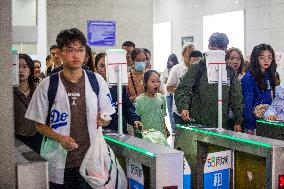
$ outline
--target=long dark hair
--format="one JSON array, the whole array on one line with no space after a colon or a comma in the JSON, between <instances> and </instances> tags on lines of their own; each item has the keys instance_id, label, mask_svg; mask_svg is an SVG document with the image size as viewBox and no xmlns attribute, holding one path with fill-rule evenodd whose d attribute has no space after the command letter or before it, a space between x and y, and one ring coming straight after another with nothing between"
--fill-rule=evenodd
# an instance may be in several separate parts
<instances>
[{"instance_id":1,"label":"long dark hair","mask_svg":"<svg viewBox=\"0 0 284 189\"><path fill-rule=\"evenodd\" d=\"M144 83L144 91L147 91L147 83L150 77L153 73L156 73L160 78L160 74L155 70L148 70L144 75L144 79L143 77Z\"/></svg>"},{"instance_id":2,"label":"long dark hair","mask_svg":"<svg viewBox=\"0 0 284 189\"><path fill-rule=\"evenodd\" d=\"M31 90L32 92L35 88L34 77L34 65L33 61L30 57L29 55L25 54L19 54L19 59L24 59L28 66L30 70L30 74L28 78L28 83Z\"/></svg>"},{"instance_id":3,"label":"long dark hair","mask_svg":"<svg viewBox=\"0 0 284 189\"><path fill-rule=\"evenodd\" d=\"M96 70L99 60L103 57L105 57L106 53L102 52L98 54L97 54L95 58L95 68Z\"/></svg>"},{"instance_id":4,"label":"long dark hair","mask_svg":"<svg viewBox=\"0 0 284 189\"><path fill-rule=\"evenodd\" d=\"M259 57L261 52L267 50L271 52L272 54L272 60L271 64L267 70L266 69L267 73L268 71L270 84L274 93L275 93L275 88L277 84L276 77L276 67L277 67L275 59L275 54L273 49L270 45L266 44L260 44L256 46L255 46L251 54L249 70L254 78L259 88L263 91L267 89L267 83L264 82L264 74L261 70L261 67L259 61Z\"/></svg>"},{"instance_id":5,"label":"long dark hair","mask_svg":"<svg viewBox=\"0 0 284 189\"><path fill-rule=\"evenodd\" d=\"M227 60L229 59L232 52L235 51L239 54L241 59L241 63L239 69L237 70L237 74L242 74L243 72L244 62L244 58L242 53L240 49L233 47L231 48L230 48L226 51L225 60L225 61L229 61Z\"/></svg>"},{"instance_id":6,"label":"long dark hair","mask_svg":"<svg viewBox=\"0 0 284 189\"><path fill-rule=\"evenodd\" d=\"M167 68L170 69L175 65L177 65L179 63L176 55L174 54L170 54L167 61ZM172 64L169 63L172 62Z\"/></svg>"},{"instance_id":7,"label":"long dark hair","mask_svg":"<svg viewBox=\"0 0 284 189\"><path fill-rule=\"evenodd\" d=\"M90 70L94 72L94 63L92 55L92 51L90 47L87 45L86 48L86 56L90 57L89 58L87 62L86 61L86 65L90 68Z\"/></svg>"}]
</instances>

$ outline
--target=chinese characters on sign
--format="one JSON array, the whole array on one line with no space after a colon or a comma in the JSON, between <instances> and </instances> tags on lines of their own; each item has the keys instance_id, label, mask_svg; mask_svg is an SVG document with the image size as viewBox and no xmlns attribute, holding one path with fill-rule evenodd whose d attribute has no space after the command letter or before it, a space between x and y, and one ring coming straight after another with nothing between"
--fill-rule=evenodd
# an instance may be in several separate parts
<instances>
[{"instance_id":1,"label":"chinese characters on sign","mask_svg":"<svg viewBox=\"0 0 284 189\"><path fill-rule=\"evenodd\" d=\"M233 153L229 150L225 151L221 151L221 152L210 153L208 154L206 162L204 166L204 189L229 189L230 187L230 179L231 159L231 153Z\"/></svg>"},{"instance_id":2,"label":"chinese characters on sign","mask_svg":"<svg viewBox=\"0 0 284 189\"><path fill-rule=\"evenodd\" d=\"M113 21L88 21L87 24L87 34L88 44L94 46L115 46L116 40L116 23Z\"/></svg>"},{"instance_id":3,"label":"chinese characters on sign","mask_svg":"<svg viewBox=\"0 0 284 189\"><path fill-rule=\"evenodd\" d=\"M127 161L127 176L129 180L129 188L132 189L144 189L144 177L142 165L139 163L134 161L129 158Z\"/></svg>"}]
</instances>

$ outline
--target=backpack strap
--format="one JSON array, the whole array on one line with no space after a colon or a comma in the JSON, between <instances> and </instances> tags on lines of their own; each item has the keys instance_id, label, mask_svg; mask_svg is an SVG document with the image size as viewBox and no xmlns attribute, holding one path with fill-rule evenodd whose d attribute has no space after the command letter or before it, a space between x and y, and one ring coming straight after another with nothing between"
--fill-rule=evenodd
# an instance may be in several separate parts
<instances>
[{"instance_id":1,"label":"backpack strap","mask_svg":"<svg viewBox=\"0 0 284 189\"><path fill-rule=\"evenodd\" d=\"M50 114L51 108L53 104L57 93L59 80L59 74L57 73L53 73L55 74L50 75L50 81L48 91L48 99L49 103L47 119L46 120L46 124L48 125L50 121Z\"/></svg>"},{"instance_id":2,"label":"backpack strap","mask_svg":"<svg viewBox=\"0 0 284 189\"><path fill-rule=\"evenodd\" d=\"M50 81L48 91L48 102L49 100L48 115L46 120L46 124L48 125L50 121L50 112L56 96L58 88L59 80L59 73L61 72L58 72L51 75L50 76ZM99 85L96 76L93 72L89 70L85 70L89 79L89 81L93 90L96 94L98 97L99 93Z\"/></svg>"},{"instance_id":3,"label":"backpack strap","mask_svg":"<svg viewBox=\"0 0 284 189\"><path fill-rule=\"evenodd\" d=\"M98 97L99 93L99 89L100 90L96 75L92 71L88 70L85 70L85 72L86 72L90 83L93 90L96 94Z\"/></svg>"}]
</instances>

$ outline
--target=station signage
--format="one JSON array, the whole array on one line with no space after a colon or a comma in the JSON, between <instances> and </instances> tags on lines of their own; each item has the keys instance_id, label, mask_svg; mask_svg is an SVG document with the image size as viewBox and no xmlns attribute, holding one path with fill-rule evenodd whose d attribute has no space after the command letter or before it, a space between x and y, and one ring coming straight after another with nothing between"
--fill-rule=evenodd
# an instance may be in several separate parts
<instances>
[{"instance_id":1,"label":"station signage","mask_svg":"<svg viewBox=\"0 0 284 189\"><path fill-rule=\"evenodd\" d=\"M116 22L112 21L102 21L98 20L90 21L90 19L87 23L87 36L88 44L92 46L115 46L116 44Z\"/></svg>"},{"instance_id":2,"label":"station signage","mask_svg":"<svg viewBox=\"0 0 284 189\"><path fill-rule=\"evenodd\" d=\"M230 187L230 179L231 159L232 153L231 149L226 151L222 151L208 154L206 162L204 166L204 189L229 189Z\"/></svg>"},{"instance_id":3,"label":"station signage","mask_svg":"<svg viewBox=\"0 0 284 189\"><path fill-rule=\"evenodd\" d=\"M129 158L128 157L127 164L127 177L129 181L129 189L144 189L144 176L143 171L142 164L139 163L134 161Z\"/></svg>"}]
</instances>

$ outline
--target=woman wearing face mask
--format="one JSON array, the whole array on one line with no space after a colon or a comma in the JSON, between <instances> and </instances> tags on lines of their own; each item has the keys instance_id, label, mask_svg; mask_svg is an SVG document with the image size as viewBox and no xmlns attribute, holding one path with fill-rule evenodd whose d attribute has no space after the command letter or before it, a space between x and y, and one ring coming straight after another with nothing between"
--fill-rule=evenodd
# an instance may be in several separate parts
<instances>
[{"instance_id":1,"label":"woman wearing face mask","mask_svg":"<svg viewBox=\"0 0 284 189\"><path fill-rule=\"evenodd\" d=\"M134 67L128 76L128 88L129 96L131 101L134 102L136 98L137 97L144 92L144 83L143 81L146 63L147 59L145 53L142 49L133 49L132 53L131 54L131 60L133 61L134 65Z\"/></svg>"},{"instance_id":2,"label":"woman wearing face mask","mask_svg":"<svg viewBox=\"0 0 284 189\"><path fill-rule=\"evenodd\" d=\"M36 132L35 123L34 121L29 120L25 118L25 114L28 106L32 97L32 95L35 89L34 76L34 64L31 58L26 54L19 54L19 86L14 88L14 114L15 132L15 137L24 143L38 153L39 153L42 138L40 134Z\"/></svg>"}]
</instances>

